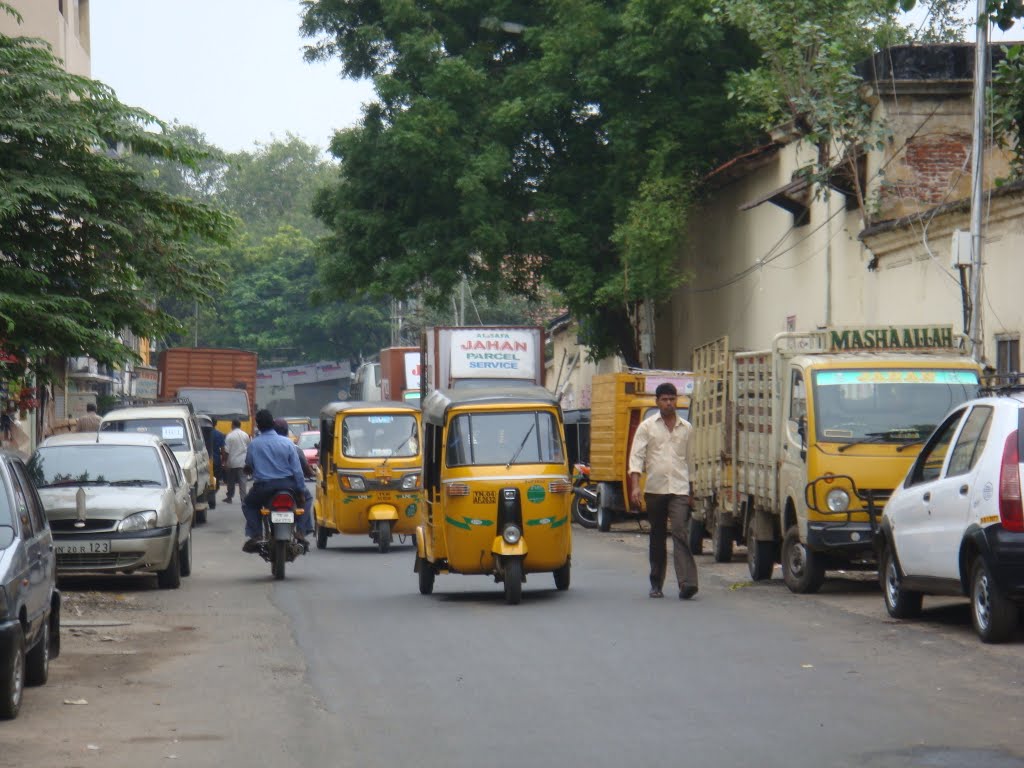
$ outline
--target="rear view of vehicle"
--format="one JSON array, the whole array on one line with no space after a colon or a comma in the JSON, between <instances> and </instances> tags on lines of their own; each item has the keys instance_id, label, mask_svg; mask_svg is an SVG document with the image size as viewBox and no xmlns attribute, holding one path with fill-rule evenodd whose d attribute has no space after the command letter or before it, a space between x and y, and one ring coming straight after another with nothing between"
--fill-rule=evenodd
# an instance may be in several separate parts
<instances>
[{"instance_id":1,"label":"rear view of vehicle","mask_svg":"<svg viewBox=\"0 0 1024 768\"><path fill-rule=\"evenodd\" d=\"M939 424L885 508L878 539L880 580L887 611L895 618L910 618L920 613L924 595L965 595L970 598L972 621L980 638L987 643L1009 640L1018 625L1020 609L1024 604L1024 510L1021 491L1021 459L1024 455L1024 387L1016 385L995 390L994 395L966 402Z\"/></svg>"}]
</instances>

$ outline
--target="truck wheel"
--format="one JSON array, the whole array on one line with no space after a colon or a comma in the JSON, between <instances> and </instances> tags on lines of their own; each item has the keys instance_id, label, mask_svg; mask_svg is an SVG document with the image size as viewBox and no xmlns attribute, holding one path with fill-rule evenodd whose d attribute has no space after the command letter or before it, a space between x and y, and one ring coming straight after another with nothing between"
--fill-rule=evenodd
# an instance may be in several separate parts
<instances>
[{"instance_id":1,"label":"truck wheel","mask_svg":"<svg viewBox=\"0 0 1024 768\"><path fill-rule=\"evenodd\" d=\"M983 558L979 556L973 566L971 584L971 605L972 621L976 631L982 641L988 643L999 643L1010 639L1016 629L1019 618L1018 608L1002 594Z\"/></svg>"},{"instance_id":2,"label":"truck wheel","mask_svg":"<svg viewBox=\"0 0 1024 768\"><path fill-rule=\"evenodd\" d=\"M712 538L712 548L714 560L719 563L730 562L732 558L733 548L733 543L735 538L734 527L720 524L717 519L713 525Z\"/></svg>"},{"instance_id":3,"label":"truck wheel","mask_svg":"<svg viewBox=\"0 0 1024 768\"><path fill-rule=\"evenodd\" d=\"M688 535L689 547L692 555L700 555L703 551L703 540L705 536L705 531L703 523L695 518L691 515L688 525Z\"/></svg>"},{"instance_id":4,"label":"truck wheel","mask_svg":"<svg viewBox=\"0 0 1024 768\"><path fill-rule=\"evenodd\" d=\"M775 543L771 541L763 541L756 538L753 532L753 525L747 537L747 564L751 579L756 582L770 579L774 568L775 552Z\"/></svg>"},{"instance_id":5,"label":"truck wheel","mask_svg":"<svg viewBox=\"0 0 1024 768\"><path fill-rule=\"evenodd\" d=\"M794 525L787 532L783 541L782 554L782 560L783 578L788 588L793 592L799 594L809 594L816 593L824 583L825 571L821 556L810 550L800 541L798 527Z\"/></svg>"}]
</instances>

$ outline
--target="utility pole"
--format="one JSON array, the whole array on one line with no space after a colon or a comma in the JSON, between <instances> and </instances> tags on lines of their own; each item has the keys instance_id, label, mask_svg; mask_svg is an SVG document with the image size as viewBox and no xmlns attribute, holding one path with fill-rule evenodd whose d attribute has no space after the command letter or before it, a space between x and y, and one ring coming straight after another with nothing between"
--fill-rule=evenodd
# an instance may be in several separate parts
<instances>
[{"instance_id":1,"label":"utility pole","mask_svg":"<svg viewBox=\"0 0 1024 768\"><path fill-rule=\"evenodd\" d=\"M988 55L987 51L988 21L986 13L986 0L977 0L976 51L974 74L974 110L972 154L971 236L970 311L970 337L972 356L978 363L984 359L984 339L982 323L982 232L985 122L984 118Z\"/></svg>"}]
</instances>

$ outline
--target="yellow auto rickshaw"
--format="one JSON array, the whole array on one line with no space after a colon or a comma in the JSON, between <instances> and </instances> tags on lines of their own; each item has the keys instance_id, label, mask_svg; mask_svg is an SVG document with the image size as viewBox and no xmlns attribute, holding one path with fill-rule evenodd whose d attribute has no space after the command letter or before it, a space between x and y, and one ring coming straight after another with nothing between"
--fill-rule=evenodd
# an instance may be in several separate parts
<instances>
[{"instance_id":1,"label":"yellow auto rickshaw","mask_svg":"<svg viewBox=\"0 0 1024 768\"><path fill-rule=\"evenodd\" d=\"M326 549L328 538L337 533L352 534L369 534L381 553L389 552L394 535L401 537L413 535L422 505L420 415L419 408L399 402L375 401L331 402L320 411L319 477L314 507L317 549Z\"/></svg>"},{"instance_id":2,"label":"yellow auto rickshaw","mask_svg":"<svg viewBox=\"0 0 1024 768\"><path fill-rule=\"evenodd\" d=\"M570 580L571 530L569 519L572 486L564 446L562 416L558 401L546 389L530 386L494 386L485 388L434 390L423 401L425 506L416 530L416 564L421 594L431 594L437 573L486 574L503 583L506 603L519 604L527 573L552 572L557 590L568 590Z\"/></svg>"}]
</instances>

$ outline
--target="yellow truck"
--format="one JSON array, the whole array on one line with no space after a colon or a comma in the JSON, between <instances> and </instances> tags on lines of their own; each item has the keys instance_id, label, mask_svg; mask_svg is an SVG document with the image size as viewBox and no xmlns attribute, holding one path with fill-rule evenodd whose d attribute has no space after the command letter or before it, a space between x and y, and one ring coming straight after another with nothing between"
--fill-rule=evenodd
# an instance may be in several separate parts
<instances>
[{"instance_id":1,"label":"yellow truck","mask_svg":"<svg viewBox=\"0 0 1024 768\"><path fill-rule=\"evenodd\" d=\"M873 536L880 511L937 423L955 406L977 394L981 369L966 353L965 339L948 326L888 326L864 328L832 328L815 332L778 334L768 350L731 353L724 337L694 351L697 384L691 405L693 520L690 533L711 535L715 560L730 560L734 543L746 544L748 568L753 581L771 578L775 562L781 562L784 582L795 593L813 593L821 587L828 569L874 568Z\"/></svg>"},{"instance_id":2,"label":"yellow truck","mask_svg":"<svg viewBox=\"0 0 1024 768\"><path fill-rule=\"evenodd\" d=\"M641 510L628 509L629 499L628 458L635 432L641 421L657 411L654 391L661 382L672 382L679 393L677 404L679 415L686 420L694 381L690 372L643 369L593 376L591 385L590 464L590 481L597 486L596 513L598 530L607 532L615 519L625 514L641 515Z\"/></svg>"}]
</instances>

